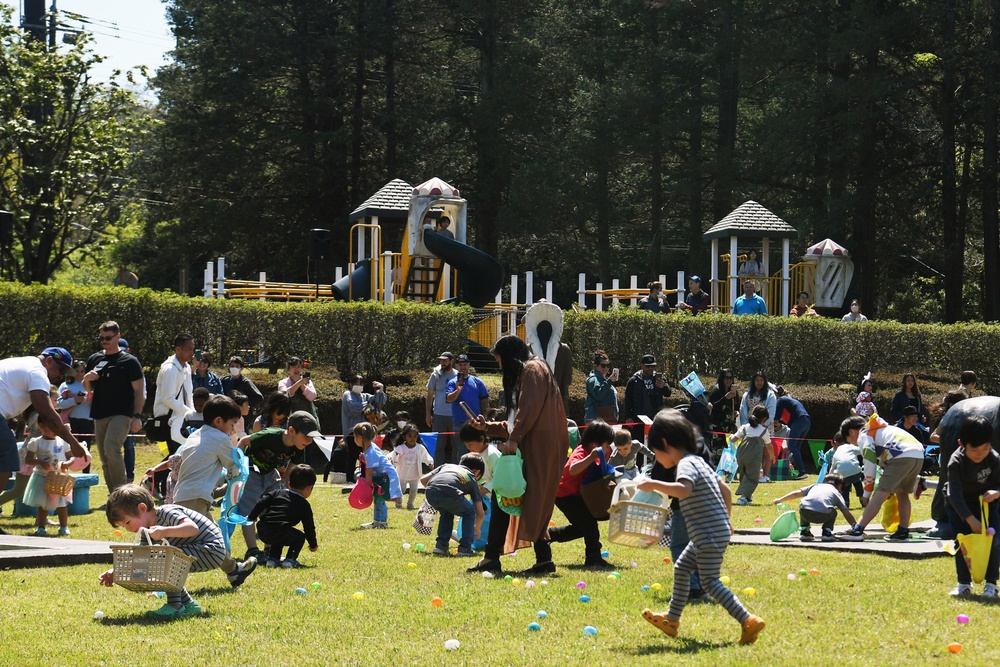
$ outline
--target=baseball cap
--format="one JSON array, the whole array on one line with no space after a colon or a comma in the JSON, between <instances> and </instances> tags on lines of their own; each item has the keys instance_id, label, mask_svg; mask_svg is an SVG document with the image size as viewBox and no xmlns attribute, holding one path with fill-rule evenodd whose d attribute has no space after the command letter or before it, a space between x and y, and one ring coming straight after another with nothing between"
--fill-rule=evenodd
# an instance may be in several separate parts
<instances>
[{"instance_id":1,"label":"baseball cap","mask_svg":"<svg viewBox=\"0 0 1000 667\"><path fill-rule=\"evenodd\" d=\"M689 280L700 284L701 280L701 278L697 275L692 275L689 279Z\"/></svg>"},{"instance_id":2,"label":"baseball cap","mask_svg":"<svg viewBox=\"0 0 1000 667\"><path fill-rule=\"evenodd\" d=\"M455 358L456 362L467 362L470 360L469 359L468 355L464 354L460 354Z\"/></svg>"},{"instance_id":3,"label":"baseball cap","mask_svg":"<svg viewBox=\"0 0 1000 667\"><path fill-rule=\"evenodd\" d=\"M128 349L130 346L129 342L127 340L123 338L119 338L118 343L119 348L122 350Z\"/></svg>"},{"instance_id":4,"label":"baseball cap","mask_svg":"<svg viewBox=\"0 0 1000 667\"><path fill-rule=\"evenodd\" d=\"M72 368L73 361L73 357L65 348L59 347L48 347L43 350L42 356L50 357L55 359L68 368Z\"/></svg>"},{"instance_id":5,"label":"baseball cap","mask_svg":"<svg viewBox=\"0 0 1000 667\"><path fill-rule=\"evenodd\" d=\"M440 354L438 358L441 359L453 359L455 358L453 354L449 351L445 351Z\"/></svg>"},{"instance_id":6,"label":"baseball cap","mask_svg":"<svg viewBox=\"0 0 1000 667\"><path fill-rule=\"evenodd\" d=\"M908 405L903 408L902 413L904 416L913 415L917 415L919 412L916 406Z\"/></svg>"},{"instance_id":7,"label":"baseball cap","mask_svg":"<svg viewBox=\"0 0 1000 667\"><path fill-rule=\"evenodd\" d=\"M647 366L656 366L656 361L654 355L648 354L642 357L641 361L642 365Z\"/></svg>"},{"instance_id":8,"label":"baseball cap","mask_svg":"<svg viewBox=\"0 0 1000 667\"><path fill-rule=\"evenodd\" d=\"M292 413L288 418L287 425L295 429L296 432L301 433L311 438L322 437L318 421L311 413L301 410Z\"/></svg>"}]
</instances>

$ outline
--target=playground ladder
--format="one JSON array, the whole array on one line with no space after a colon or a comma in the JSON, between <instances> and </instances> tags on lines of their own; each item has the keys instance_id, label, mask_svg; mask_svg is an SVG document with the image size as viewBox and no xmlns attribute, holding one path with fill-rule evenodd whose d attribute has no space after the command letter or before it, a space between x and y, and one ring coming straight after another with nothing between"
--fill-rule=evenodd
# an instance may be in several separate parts
<instances>
[{"instance_id":1,"label":"playground ladder","mask_svg":"<svg viewBox=\"0 0 1000 667\"><path fill-rule=\"evenodd\" d=\"M436 302L444 264L440 259L425 257L414 257L410 263L410 267L403 293L403 299L429 302Z\"/></svg>"}]
</instances>

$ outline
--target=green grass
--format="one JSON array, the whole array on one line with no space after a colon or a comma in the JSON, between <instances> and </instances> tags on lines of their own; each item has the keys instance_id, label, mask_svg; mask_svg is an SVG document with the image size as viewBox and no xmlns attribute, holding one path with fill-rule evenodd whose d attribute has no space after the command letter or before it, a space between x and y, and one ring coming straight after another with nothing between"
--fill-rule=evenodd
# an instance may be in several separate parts
<instances>
[{"instance_id":1,"label":"green grass","mask_svg":"<svg viewBox=\"0 0 1000 667\"><path fill-rule=\"evenodd\" d=\"M964 664L989 664L1000 660L998 607L973 600L954 601L946 594L954 584L954 563L947 557L916 561L840 552L739 546L729 548L723 570L748 608L768 622L756 646L738 647L739 626L716 604L694 604L685 609L679 639L668 638L639 617L642 608L665 609L672 580L671 566L664 564L665 549L640 550L606 545L622 576L619 581L577 568L583 557L583 543L554 546L559 572L534 589L464 573L474 560L436 557L402 548L403 543L434 543L411 529L412 512L390 508L390 530L369 532L356 529L371 513L352 510L340 488L320 484L311 498L318 524L320 551L302 555L306 570L258 570L238 592L232 592L221 572L192 574L187 585L206 611L206 617L150 623L142 615L163 602L117 587L107 590L96 585L102 565L17 570L0 572L0 605L6 612L0 655L1 665L330 665L492 665L583 664L660 665L682 660L685 665L926 664L937 658ZM128 541L131 535L115 538L101 511L69 519L74 538ZM769 505L733 509L737 527L754 527L755 517L768 525L775 512ZM763 486L756 495L763 504L797 486L794 482ZM32 521L2 517L0 527L25 535ZM532 565L530 550L505 561L510 570ZM157 459L153 447L140 446L139 469ZM548 612L540 633L526 630L540 608ZM786 574L816 567L821 574L788 581ZM591 603L580 603L576 582L586 580ZM929 497L916 503L916 519L928 517ZM462 641L459 651L446 652L442 643L452 637ZM102 486L91 491L94 508L106 499ZM965 645L958 657L946 651L952 640ZM641 585L661 582L662 592L642 592ZM600 630L595 638L582 635L587 624ZM972 618L965 627L954 621L959 612ZM445 601L439 609L430 604L436 595ZM107 614L103 621L92 620L97 609ZM243 543L236 533L237 553L243 555ZM298 586L310 591L304 596L294 593Z\"/></svg>"}]
</instances>

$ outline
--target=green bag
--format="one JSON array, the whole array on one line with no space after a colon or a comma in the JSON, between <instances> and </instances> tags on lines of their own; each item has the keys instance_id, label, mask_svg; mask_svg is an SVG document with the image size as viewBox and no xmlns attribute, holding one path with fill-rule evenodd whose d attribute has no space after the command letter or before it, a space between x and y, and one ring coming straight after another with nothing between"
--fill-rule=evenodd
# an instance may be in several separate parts
<instances>
[{"instance_id":1,"label":"green bag","mask_svg":"<svg viewBox=\"0 0 1000 667\"><path fill-rule=\"evenodd\" d=\"M797 517L797 513L782 503L777 506L777 510L780 514L770 528L770 541L779 541L786 538L800 530L800 525Z\"/></svg>"},{"instance_id":2,"label":"green bag","mask_svg":"<svg viewBox=\"0 0 1000 667\"><path fill-rule=\"evenodd\" d=\"M514 455L503 455L496 464L493 476L493 489L497 495L510 499L520 498L526 490L526 483L522 469L523 463L520 451L518 449Z\"/></svg>"}]
</instances>

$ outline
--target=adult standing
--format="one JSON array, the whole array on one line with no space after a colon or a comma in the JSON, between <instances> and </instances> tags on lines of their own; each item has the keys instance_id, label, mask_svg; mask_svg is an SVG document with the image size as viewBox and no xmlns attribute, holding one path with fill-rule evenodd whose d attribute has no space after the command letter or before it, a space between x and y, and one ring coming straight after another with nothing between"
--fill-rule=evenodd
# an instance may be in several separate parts
<instances>
[{"instance_id":1,"label":"adult standing","mask_svg":"<svg viewBox=\"0 0 1000 667\"><path fill-rule=\"evenodd\" d=\"M740 264L737 273L740 276L755 276L764 277L766 274L763 264L758 260L758 256L755 248L748 251L748 259Z\"/></svg>"},{"instance_id":2,"label":"adult standing","mask_svg":"<svg viewBox=\"0 0 1000 667\"><path fill-rule=\"evenodd\" d=\"M365 410L370 405L377 410L382 410L386 404L388 399L382 383L375 381L371 382L374 393L363 392L365 382L363 376L356 374L349 379L349 387L342 397L342 430L347 453L347 465L346 474L348 483L354 483L354 472L361 450L354 442L353 434L354 428L357 424L366 421Z\"/></svg>"},{"instance_id":3,"label":"adult standing","mask_svg":"<svg viewBox=\"0 0 1000 667\"><path fill-rule=\"evenodd\" d=\"M221 377L210 370L214 357L210 352L206 351L201 353L200 359L196 357L192 379L193 388L203 387L209 390L210 394L217 395L224 393Z\"/></svg>"},{"instance_id":4,"label":"adult standing","mask_svg":"<svg viewBox=\"0 0 1000 667\"><path fill-rule=\"evenodd\" d=\"M310 413L319 424L319 416L315 404L317 393L314 385L311 380L311 372L307 371L301 358L292 356L287 360L286 365L288 376L278 382L278 391L287 395L290 400L290 413L304 411ZM317 446L313 443L308 446L304 456L306 464L310 464L314 457Z\"/></svg>"},{"instance_id":5,"label":"adult standing","mask_svg":"<svg viewBox=\"0 0 1000 667\"><path fill-rule=\"evenodd\" d=\"M88 392L93 392L91 415L95 423L95 439L101 458L102 468L109 493L128 481L123 451L125 441L131 432L138 432L142 427L141 417L145 401L145 383L141 364L137 358L119 347L120 331L119 325L113 321L106 321L99 328L99 340L102 351L89 356L83 382Z\"/></svg>"},{"instance_id":6,"label":"adult standing","mask_svg":"<svg viewBox=\"0 0 1000 667\"><path fill-rule=\"evenodd\" d=\"M593 356L593 368L586 380L585 421L589 422L595 419L600 418L609 423L618 423L619 419L618 397L614 384L619 378L619 369L615 368L609 371L610 365L609 358L606 352L602 350L596 350Z\"/></svg>"},{"instance_id":7,"label":"adult standing","mask_svg":"<svg viewBox=\"0 0 1000 667\"><path fill-rule=\"evenodd\" d=\"M18 454L15 434L9 426L7 421L17 418L31 405L37 413L41 424L45 424L70 445L74 456L85 456L86 452L53 407L50 395L51 386L60 384L65 376L72 368L73 358L66 349L59 347L47 347L39 356L17 357L0 360L0 414L3 418L0 424L0 490L5 488L12 472L19 470L21 465Z\"/></svg>"},{"instance_id":8,"label":"adult standing","mask_svg":"<svg viewBox=\"0 0 1000 667\"><path fill-rule=\"evenodd\" d=\"M130 484L134 482L134 472L136 455L135 450L135 436L131 432L126 438L123 446L124 452L123 454L126 472L126 483ZM131 354L130 344L126 339L120 337L118 341L119 349L126 353ZM146 397L147 391L145 376L143 376L143 382L142 395Z\"/></svg>"},{"instance_id":9,"label":"adult standing","mask_svg":"<svg viewBox=\"0 0 1000 667\"><path fill-rule=\"evenodd\" d=\"M463 425L471 419L462 406L462 401L473 411L473 415L479 414L488 415L490 410L489 392L484 382L474 375L470 374L470 360L466 354L459 354L455 360L457 374L455 378L448 383L446 391L446 400L452 408L452 430L459 434ZM468 451L459 437L452 439L458 442L456 455L459 459Z\"/></svg>"},{"instance_id":10,"label":"adult standing","mask_svg":"<svg viewBox=\"0 0 1000 667\"><path fill-rule=\"evenodd\" d=\"M639 300L638 305L639 309L655 313L669 313L669 306L662 292L664 286L658 281L652 281L647 284L648 294Z\"/></svg>"},{"instance_id":11,"label":"adult standing","mask_svg":"<svg viewBox=\"0 0 1000 667\"><path fill-rule=\"evenodd\" d=\"M860 301L857 298L851 301L849 312L842 317L842 322L867 322L868 318L861 313Z\"/></svg>"},{"instance_id":12,"label":"adult standing","mask_svg":"<svg viewBox=\"0 0 1000 667\"><path fill-rule=\"evenodd\" d=\"M811 419L803 404L786 393L783 387L778 386L775 393L777 397L775 404L774 418L788 426L790 433L785 440L792 466L800 473L800 477L804 477L804 461L801 454L801 448L811 427ZM819 468L819 462L815 461L816 467Z\"/></svg>"},{"instance_id":13,"label":"adult standing","mask_svg":"<svg viewBox=\"0 0 1000 667\"><path fill-rule=\"evenodd\" d=\"M439 355L439 363L432 372L426 386L427 390L425 400L425 420L428 427L437 434L437 442L434 453L434 467L447 463L457 463L456 449L450 436L441 434L454 432L452 408L447 401L447 388L449 383L458 376L453 366L455 355L448 350Z\"/></svg>"},{"instance_id":14,"label":"adult standing","mask_svg":"<svg viewBox=\"0 0 1000 667\"><path fill-rule=\"evenodd\" d=\"M642 368L632 375L626 383L624 403L624 422L639 423L633 430L633 436L640 440L644 440L645 429L641 422L640 417L645 416L651 421L664 406L664 399L671 395L671 388L662 374L656 373L656 361L654 355L646 354L641 359Z\"/></svg>"},{"instance_id":15,"label":"adult standing","mask_svg":"<svg viewBox=\"0 0 1000 667\"><path fill-rule=\"evenodd\" d=\"M737 298L732 310L732 315L767 315L768 313L766 304L762 297L756 294L756 282L752 279L745 279L743 283L744 294Z\"/></svg>"},{"instance_id":16,"label":"adult standing","mask_svg":"<svg viewBox=\"0 0 1000 667\"><path fill-rule=\"evenodd\" d=\"M710 422L713 429L723 431L727 433L734 433L736 429L736 423L739 415L740 395L734 381L734 372L730 369L724 368L719 371L716 384L709 393Z\"/></svg>"},{"instance_id":17,"label":"adult standing","mask_svg":"<svg viewBox=\"0 0 1000 667\"><path fill-rule=\"evenodd\" d=\"M900 421L903 417L903 410L908 406L912 406L916 408L919 422L926 425L927 421L927 415L923 405L920 389L914 374L909 372L902 375L901 387L895 394L891 403L890 412L891 416L894 421Z\"/></svg>"},{"instance_id":18,"label":"adult standing","mask_svg":"<svg viewBox=\"0 0 1000 667\"><path fill-rule=\"evenodd\" d=\"M683 302L678 302L677 306L678 310L682 310L689 311L692 315L696 315L709 307L709 295L701 290L701 278L696 275L692 275L688 282L688 291Z\"/></svg>"},{"instance_id":19,"label":"adult standing","mask_svg":"<svg viewBox=\"0 0 1000 667\"><path fill-rule=\"evenodd\" d=\"M175 352L161 364L157 375L155 396L153 406L153 416L160 417L169 415L168 421L170 435L167 441L168 455L173 455L186 440L186 436L181 430L186 418L195 413L193 401L193 383L190 363L194 356L194 337L187 333L180 333L172 340ZM154 483L162 494L165 490L166 477L169 471L161 471L154 476Z\"/></svg>"},{"instance_id":20,"label":"adult standing","mask_svg":"<svg viewBox=\"0 0 1000 667\"><path fill-rule=\"evenodd\" d=\"M977 373L971 370L967 370L962 372L960 379L960 384L958 388L965 396L967 398L973 397L978 379Z\"/></svg>"},{"instance_id":21,"label":"adult standing","mask_svg":"<svg viewBox=\"0 0 1000 667\"><path fill-rule=\"evenodd\" d=\"M244 361L241 356L232 356L229 360L228 367L229 375L222 378L223 393L229 395L234 390L241 392L246 396L250 407L250 413L247 417L252 418L263 403L264 398L261 392L250 378L243 375Z\"/></svg>"},{"instance_id":22,"label":"adult standing","mask_svg":"<svg viewBox=\"0 0 1000 667\"><path fill-rule=\"evenodd\" d=\"M749 423L749 416L757 405L764 405L768 411L767 427L769 435L773 437L774 429L774 418L776 414L776 395L771 389L764 372L758 371L751 376L749 387L742 397L739 413L738 427ZM773 457L773 449L769 452L765 447L765 458L763 463L765 478L770 470L770 462Z\"/></svg>"},{"instance_id":23,"label":"adult standing","mask_svg":"<svg viewBox=\"0 0 1000 667\"><path fill-rule=\"evenodd\" d=\"M506 440L499 448L505 454L521 453L526 487L521 503L521 516L515 520L499 507L495 493L492 499L489 533L483 559L470 572L501 570L500 555L534 543L536 563L529 571L534 574L552 573L556 570L551 558L551 548L546 536L555 503L556 494L569 447L569 439L561 396L547 364L541 359L532 355L524 341L512 334L499 339L491 351L501 369L508 418L506 422L488 422L480 415L477 425ZM513 533L508 540L508 528Z\"/></svg>"},{"instance_id":24,"label":"adult standing","mask_svg":"<svg viewBox=\"0 0 1000 667\"><path fill-rule=\"evenodd\" d=\"M818 313L808 305L809 293L805 291L801 291L797 294L796 301L796 305L791 308L789 313L789 317L794 318L804 318L819 317Z\"/></svg>"},{"instance_id":25,"label":"adult standing","mask_svg":"<svg viewBox=\"0 0 1000 667\"><path fill-rule=\"evenodd\" d=\"M564 410L569 415L569 390L572 379L572 352L568 345L561 342L564 322L562 309L543 298L527 309L523 322L525 329L525 341L531 352L544 360L553 374L563 400Z\"/></svg>"}]
</instances>

